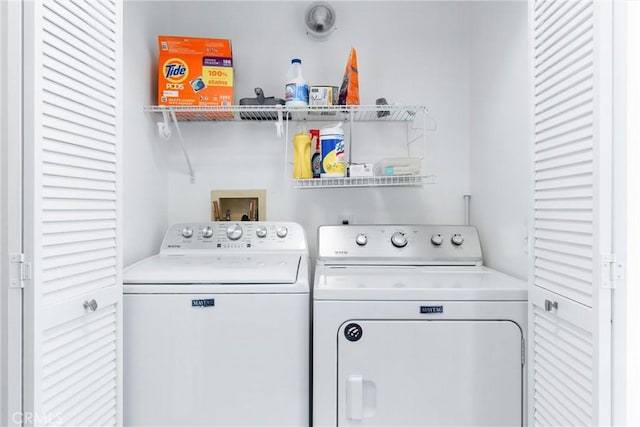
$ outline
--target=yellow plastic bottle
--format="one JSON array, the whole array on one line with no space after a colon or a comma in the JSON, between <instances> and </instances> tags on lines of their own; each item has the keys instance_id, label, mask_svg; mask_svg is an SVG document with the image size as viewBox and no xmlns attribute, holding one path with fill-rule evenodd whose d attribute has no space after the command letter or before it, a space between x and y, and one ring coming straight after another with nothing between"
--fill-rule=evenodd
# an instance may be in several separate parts
<instances>
[{"instance_id":1,"label":"yellow plastic bottle","mask_svg":"<svg viewBox=\"0 0 640 427\"><path fill-rule=\"evenodd\" d=\"M313 173L311 167L311 135L300 131L300 133L294 136L293 141L294 150L293 159L294 163L293 168L293 179L308 179L313 177Z\"/></svg>"}]
</instances>

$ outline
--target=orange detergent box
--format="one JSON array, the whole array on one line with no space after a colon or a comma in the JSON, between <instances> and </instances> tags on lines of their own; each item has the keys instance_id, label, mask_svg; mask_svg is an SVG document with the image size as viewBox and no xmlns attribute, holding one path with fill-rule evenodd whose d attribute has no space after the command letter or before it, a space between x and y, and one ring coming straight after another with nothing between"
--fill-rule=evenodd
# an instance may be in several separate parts
<instances>
[{"instance_id":1,"label":"orange detergent box","mask_svg":"<svg viewBox=\"0 0 640 427\"><path fill-rule=\"evenodd\" d=\"M231 41L226 39L214 39L190 37L158 36L159 51L158 82L158 104L166 106L233 106L234 75L231 45Z\"/></svg>"}]
</instances>

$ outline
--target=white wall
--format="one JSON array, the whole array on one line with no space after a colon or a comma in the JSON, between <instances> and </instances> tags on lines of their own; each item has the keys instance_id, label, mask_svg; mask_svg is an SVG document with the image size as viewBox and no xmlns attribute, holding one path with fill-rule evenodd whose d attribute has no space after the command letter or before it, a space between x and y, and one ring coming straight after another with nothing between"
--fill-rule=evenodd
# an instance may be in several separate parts
<instances>
[{"instance_id":1,"label":"white wall","mask_svg":"<svg viewBox=\"0 0 640 427\"><path fill-rule=\"evenodd\" d=\"M640 38L640 30L637 24L640 20L640 3L631 1L614 3L614 165L614 253L624 267L623 279L617 282L613 294L613 365L614 369L613 392L613 425L640 426L640 335L640 314L638 307L640 300L640 222L640 197L637 190L640 179L640 105L640 53L637 42Z\"/></svg>"},{"instance_id":2,"label":"white wall","mask_svg":"<svg viewBox=\"0 0 640 427\"><path fill-rule=\"evenodd\" d=\"M0 178L0 183L5 181L4 169L3 165L6 157L5 148L8 143L6 139L6 113L5 98L6 70L6 27L6 6L5 2L0 2L0 47ZM7 300L2 265L0 261L0 384L5 384L5 362L7 358L5 345L6 337L5 331L6 323L5 316L6 310L4 306ZM5 233L4 211L6 202L6 194L1 184L0 187L0 259L4 258L7 248ZM6 419L6 410L5 405L4 387L0 386L0 422Z\"/></svg>"},{"instance_id":3,"label":"white wall","mask_svg":"<svg viewBox=\"0 0 640 427\"><path fill-rule=\"evenodd\" d=\"M357 48L361 104L374 104L377 97L386 97L389 102L426 105L437 122L438 130L428 134L426 151L418 144L411 153L426 157L423 166L426 172L438 175L438 184L417 188L380 188L313 190L294 190L284 165L284 148L292 143L277 139L273 123L197 123L183 126L186 143L196 171L197 184L189 185L185 164L176 145L172 149L169 184L169 222L203 220L210 219L209 192L213 189L267 188L267 218L271 220L293 220L305 225L311 248L315 247L316 226L325 223L335 223L341 214L351 215L355 222L461 223L463 219L463 195L469 191L469 118L470 68L468 4L456 2L333 2L338 18L338 31L328 40L321 42L308 39L304 33L303 20L306 2L171 2L170 19L163 30L165 34L226 38L233 40L236 103L243 97L253 97L253 87L262 86L266 95L282 97L287 68L292 57L302 57L304 77L311 83L339 85L351 45ZM353 160L374 162L385 156L406 156L405 124L363 124L354 131Z\"/></svg>"},{"instance_id":4,"label":"white wall","mask_svg":"<svg viewBox=\"0 0 640 427\"><path fill-rule=\"evenodd\" d=\"M527 280L528 267L525 236L531 209L531 158L529 113L530 109L527 30L527 3L523 1L513 2L476 2L471 7L471 99L470 154L471 222L479 228L486 265Z\"/></svg>"},{"instance_id":5,"label":"white wall","mask_svg":"<svg viewBox=\"0 0 640 427\"><path fill-rule=\"evenodd\" d=\"M168 20L168 2L126 1L124 5L124 79L124 209L123 214L124 266L157 252L164 233L168 226L168 204L167 143L157 137L156 117L142 113L142 106L156 103L155 93L157 62L157 35L163 31Z\"/></svg>"},{"instance_id":6,"label":"white wall","mask_svg":"<svg viewBox=\"0 0 640 427\"><path fill-rule=\"evenodd\" d=\"M21 211L22 207L20 180L21 176L22 105L20 76L23 68L19 61L21 54L22 25L21 20L21 8L19 2L0 2L0 425L14 425L13 414L21 410L21 395L22 289L9 288L10 273L9 262L9 253L19 253L22 249Z\"/></svg>"},{"instance_id":7,"label":"white wall","mask_svg":"<svg viewBox=\"0 0 640 427\"><path fill-rule=\"evenodd\" d=\"M626 257L624 261L627 268L626 283L627 287L623 302L626 306L626 317L623 321L626 326L626 337L621 338L626 344L626 385L625 396L627 404L625 418L627 425L640 425L640 406L636 403L640 402L640 312L638 308L640 301L640 246L640 196L638 192L638 182L640 182L640 97L640 52L637 47L640 39L640 29L637 24L640 20L640 2L626 2L628 9L626 27L627 31L626 40L628 90L628 101L626 115L627 172L626 191L626 216L628 220L626 238ZM618 304L623 301L616 299Z\"/></svg>"},{"instance_id":8,"label":"white wall","mask_svg":"<svg viewBox=\"0 0 640 427\"><path fill-rule=\"evenodd\" d=\"M267 189L267 219L298 221L306 228L313 257L317 225L337 222L341 216L350 216L356 222L463 223L463 194L472 193L472 223L480 228L486 264L525 279L527 274L524 233L530 208L528 121L526 2L332 2L338 17L338 29L327 41L316 42L305 37L302 17L308 2L223 2L183 1L178 2L127 2L125 14L127 73L132 79L127 103L132 120L127 122L125 233L125 265L156 251L165 225L180 221L209 221L211 189ZM438 175L438 184L419 187L301 190L292 189L290 165L285 166L285 150L299 125L293 123L288 141L276 138L274 123L191 123L181 126L196 175L196 183L190 185L186 165L175 136L168 143L158 138L154 123L160 117L139 113L143 104L154 103L157 34L228 38L233 42L235 74L235 100L254 96L253 87L261 86L266 95L282 97L285 76L291 57L302 57L304 75L310 83L339 85L351 45L357 48L361 103L372 105L379 96L391 102L426 105L437 122L437 131L427 133L426 148L419 143L412 145L411 155L424 156L423 171ZM352 160L374 162L382 157L406 156L405 124L355 124ZM166 164L168 179L161 174Z\"/></svg>"}]
</instances>

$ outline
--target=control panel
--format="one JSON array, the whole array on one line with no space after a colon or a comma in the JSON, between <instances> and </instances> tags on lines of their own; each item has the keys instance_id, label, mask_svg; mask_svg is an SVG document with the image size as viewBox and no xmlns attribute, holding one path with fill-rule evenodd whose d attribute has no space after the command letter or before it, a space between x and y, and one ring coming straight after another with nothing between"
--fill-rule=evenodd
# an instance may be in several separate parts
<instances>
[{"instance_id":1,"label":"control panel","mask_svg":"<svg viewBox=\"0 0 640 427\"><path fill-rule=\"evenodd\" d=\"M470 226L429 225L339 225L337 226L321 226L318 230L318 259L328 264L417 265L482 265L482 253L477 228Z\"/></svg>"},{"instance_id":2,"label":"control panel","mask_svg":"<svg viewBox=\"0 0 640 427\"><path fill-rule=\"evenodd\" d=\"M306 239L302 228L298 223L272 222L244 222L219 222L185 223L175 224L167 231L161 247L161 253L178 253L188 250L198 251L209 250L221 251L228 250L258 251L263 250L307 250Z\"/></svg>"}]
</instances>

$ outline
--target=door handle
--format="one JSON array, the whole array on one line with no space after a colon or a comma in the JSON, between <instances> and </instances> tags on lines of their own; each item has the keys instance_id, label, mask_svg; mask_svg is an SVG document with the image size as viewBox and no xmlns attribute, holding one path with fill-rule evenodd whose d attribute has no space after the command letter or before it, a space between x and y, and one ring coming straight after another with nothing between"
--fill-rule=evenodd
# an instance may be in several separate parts
<instances>
[{"instance_id":1,"label":"door handle","mask_svg":"<svg viewBox=\"0 0 640 427\"><path fill-rule=\"evenodd\" d=\"M87 309L93 312L97 311L98 305L95 299L90 300L92 301L86 301L83 303L83 307L86 311Z\"/></svg>"},{"instance_id":2,"label":"door handle","mask_svg":"<svg viewBox=\"0 0 640 427\"><path fill-rule=\"evenodd\" d=\"M347 380L347 416L350 421L361 421L363 418L363 379L362 375L350 375Z\"/></svg>"},{"instance_id":3,"label":"door handle","mask_svg":"<svg viewBox=\"0 0 640 427\"><path fill-rule=\"evenodd\" d=\"M376 384L371 380L365 380L362 375L350 375L347 379L347 394L346 398L347 412L347 417L350 422L359 422L365 419L369 419L375 416L377 408L377 395Z\"/></svg>"},{"instance_id":4,"label":"door handle","mask_svg":"<svg viewBox=\"0 0 640 427\"><path fill-rule=\"evenodd\" d=\"M553 310L553 309L557 310L558 308L558 302L556 301L545 300L545 311L549 312Z\"/></svg>"}]
</instances>

